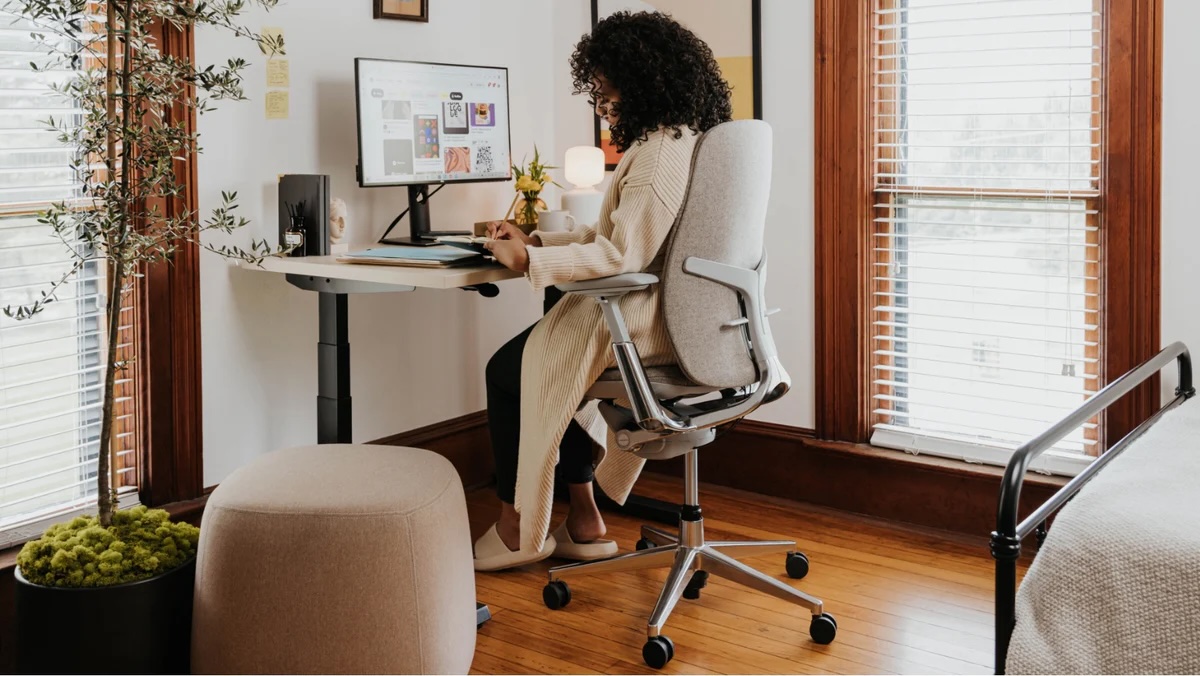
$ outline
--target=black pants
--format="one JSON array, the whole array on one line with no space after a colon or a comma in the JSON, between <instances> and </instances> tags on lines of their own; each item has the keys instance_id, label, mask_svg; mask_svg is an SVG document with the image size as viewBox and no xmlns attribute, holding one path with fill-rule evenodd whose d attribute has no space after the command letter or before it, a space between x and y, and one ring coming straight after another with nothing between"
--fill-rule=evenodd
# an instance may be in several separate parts
<instances>
[{"instance_id":1,"label":"black pants","mask_svg":"<svg viewBox=\"0 0 1200 676\"><path fill-rule=\"evenodd\" d=\"M486 369L488 420L495 462L497 481L497 494L501 501L510 504L515 502L520 431L520 409L522 359L525 345L534 327L530 327L500 348L488 362ZM572 419L560 445L560 454L557 469L558 479L570 484L589 483L593 481L593 446L591 438L579 424Z\"/></svg>"}]
</instances>

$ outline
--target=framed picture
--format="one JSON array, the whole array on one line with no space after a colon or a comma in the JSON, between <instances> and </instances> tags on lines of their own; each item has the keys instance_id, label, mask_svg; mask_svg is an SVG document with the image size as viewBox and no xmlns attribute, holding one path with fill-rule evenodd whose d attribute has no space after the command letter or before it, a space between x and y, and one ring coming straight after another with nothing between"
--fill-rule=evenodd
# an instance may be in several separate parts
<instances>
[{"instance_id":1,"label":"framed picture","mask_svg":"<svg viewBox=\"0 0 1200 676\"><path fill-rule=\"evenodd\" d=\"M374 19L395 19L424 22L428 22L428 0L374 0Z\"/></svg>"},{"instance_id":2,"label":"framed picture","mask_svg":"<svg viewBox=\"0 0 1200 676\"><path fill-rule=\"evenodd\" d=\"M592 26L617 11L662 11L693 31L711 47L725 79L732 87L733 119L762 119L762 77L761 0L591 0ZM595 144L605 151L607 168L613 170L620 158L608 135L607 123L593 115L595 122Z\"/></svg>"}]
</instances>

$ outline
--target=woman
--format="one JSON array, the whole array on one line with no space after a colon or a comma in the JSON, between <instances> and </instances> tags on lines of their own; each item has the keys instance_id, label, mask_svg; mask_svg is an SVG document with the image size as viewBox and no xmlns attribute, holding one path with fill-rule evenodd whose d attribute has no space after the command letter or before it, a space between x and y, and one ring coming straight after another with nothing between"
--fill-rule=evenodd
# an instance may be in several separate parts
<instances>
[{"instance_id":1,"label":"woman","mask_svg":"<svg viewBox=\"0 0 1200 676\"><path fill-rule=\"evenodd\" d=\"M597 114L609 122L612 142L624 155L614 174L596 227L528 236L506 223L491 224L491 249L498 262L527 275L536 290L568 282L660 269L663 247L680 210L688 184L692 154L698 135L731 118L730 90L708 45L665 14L620 12L607 18L579 42L571 59L575 94L587 94ZM498 570L535 562L551 556L587 561L617 554L616 543L604 539L606 528L593 496L593 479L598 480L611 498L625 500L644 462L629 453L606 453L593 472L592 437L608 442L607 430L593 405L576 412L587 390L612 363L610 337L597 304L591 299L569 295L539 322L501 348L487 365L488 413L502 510L499 522L474 545L476 570ZM627 295L620 303L631 334L646 365L670 364L674 359L659 309L659 290L653 288ZM560 478L569 486L570 508L566 521L548 537L556 463Z\"/></svg>"}]
</instances>

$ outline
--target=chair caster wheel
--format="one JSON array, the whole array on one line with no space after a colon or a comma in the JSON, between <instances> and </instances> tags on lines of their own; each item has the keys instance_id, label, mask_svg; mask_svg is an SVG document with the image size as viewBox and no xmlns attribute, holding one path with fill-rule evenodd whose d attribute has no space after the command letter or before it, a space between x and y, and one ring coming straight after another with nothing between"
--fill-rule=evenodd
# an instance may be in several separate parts
<instances>
[{"instance_id":1,"label":"chair caster wheel","mask_svg":"<svg viewBox=\"0 0 1200 676\"><path fill-rule=\"evenodd\" d=\"M650 667L656 669L660 669L673 659L675 653L673 642L667 637L662 635L648 639L642 650L644 662Z\"/></svg>"},{"instance_id":2,"label":"chair caster wheel","mask_svg":"<svg viewBox=\"0 0 1200 676\"><path fill-rule=\"evenodd\" d=\"M827 645L833 642L836 636L837 630L837 626L836 619L831 615L827 613L822 613L821 615L813 617L810 627L810 636L815 643L822 645Z\"/></svg>"},{"instance_id":3,"label":"chair caster wheel","mask_svg":"<svg viewBox=\"0 0 1200 676\"><path fill-rule=\"evenodd\" d=\"M708 572L703 570L697 570L693 575L685 589L682 595L684 599L692 600L696 600L700 598L700 592L707 584Z\"/></svg>"},{"instance_id":4,"label":"chair caster wheel","mask_svg":"<svg viewBox=\"0 0 1200 676\"><path fill-rule=\"evenodd\" d=\"M803 579L809 573L809 561L806 555L800 552L788 552L786 560L786 571L789 577L793 579Z\"/></svg>"},{"instance_id":5,"label":"chair caster wheel","mask_svg":"<svg viewBox=\"0 0 1200 676\"><path fill-rule=\"evenodd\" d=\"M641 551L653 548L655 544L649 540L645 538L641 538L636 542L635 547L637 551Z\"/></svg>"},{"instance_id":6,"label":"chair caster wheel","mask_svg":"<svg viewBox=\"0 0 1200 676\"><path fill-rule=\"evenodd\" d=\"M546 607L552 610L558 610L568 605L571 600L571 593L568 585L564 581L556 580L547 584L543 590L543 600Z\"/></svg>"}]
</instances>

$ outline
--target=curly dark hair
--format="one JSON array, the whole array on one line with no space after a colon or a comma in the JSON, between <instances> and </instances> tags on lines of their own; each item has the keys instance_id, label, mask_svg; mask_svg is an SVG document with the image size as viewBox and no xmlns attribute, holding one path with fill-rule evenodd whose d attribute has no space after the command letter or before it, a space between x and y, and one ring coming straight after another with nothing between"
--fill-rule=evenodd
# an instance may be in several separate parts
<instances>
[{"instance_id":1,"label":"curly dark hair","mask_svg":"<svg viewBox=\"0 0 1200 676\"><path fill-rule=\"evenodd\" d=\"M678 139L684 127L702 133L732 118L731 88L723 78L711 48L691 31L667 15L659 12L622 12L612 14L598 23L592 32L579 41L571 58L574 93L587 95L592 107L596 102L595 77L602 74L620 95L620 102L615 104L619 122L611 130L611 140L622 153L653 131L663 127L674 129Z\"/></svg>"}]
</instances>

